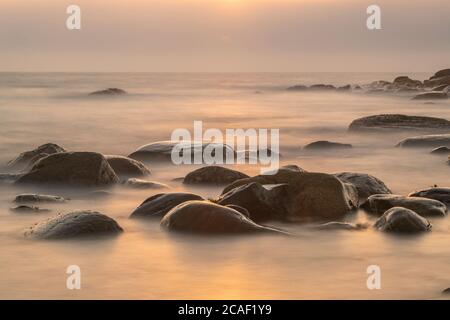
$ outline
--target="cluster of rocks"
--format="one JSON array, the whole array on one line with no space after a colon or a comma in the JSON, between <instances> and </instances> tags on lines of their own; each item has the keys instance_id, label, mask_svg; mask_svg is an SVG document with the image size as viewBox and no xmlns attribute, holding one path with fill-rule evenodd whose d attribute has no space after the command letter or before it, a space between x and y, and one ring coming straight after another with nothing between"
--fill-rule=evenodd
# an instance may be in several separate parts
<instances>
[{"instance_id":1,"label":"cluster of rocks","mask_svg":"<svg viewBox=\"0 0 450 320\"><path fill-rule=\"evenodd\" d=\"M290 91L326 91L343 92L347 92L353 90L351 89L356 89L361 88L358 86L353 88L350 84L338 87L328 84L315 84L310 86L302 85L296 85L288 88L287 90Z\"/></svg>"}]
</instances>

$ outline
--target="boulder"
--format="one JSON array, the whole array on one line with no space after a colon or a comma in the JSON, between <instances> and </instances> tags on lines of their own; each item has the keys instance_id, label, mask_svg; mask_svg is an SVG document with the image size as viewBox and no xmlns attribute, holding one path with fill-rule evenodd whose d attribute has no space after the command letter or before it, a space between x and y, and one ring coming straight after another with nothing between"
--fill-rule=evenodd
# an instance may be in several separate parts
<instances>
[{"instance_id":1,"label":"boulder","mask_svg":"<svg viewBox=\"0 0 450 320\"><path fill-rule=\"evenodd\" d=\"M444 146L446 147L450 147L450 134L436 134L434 135L425 135L406 138L400 141L396 146L399 147L403 147L422 148L426 147L427 148L435 148Z\"/></svg>"},{"instance_id":2,"label":"boulder","mask_svg":"<svg viewBox=\"0 0 450 320\"><path fill-rule=\"evenodd\" d=\"M22 205L17 206L9 209L11 211L19 213L38 213L49 212L52 210L46 209L42 209L38 207L34 206Z\"/></svg>"},{"instance_id":3,"label":"boulder","mask_svg":"<svg viewBox=\"0 0 450 320\"><path fill-rule=\"evenodd\" d=\"M109 235L117 234L123 231L116 221L109 217L98 212L87 210L81 210L63 214L59 214L51 218L36 224L32 226L24 232L25 237L40 239L61 239L76 238L84 236Z\"/></svg>"},{"instance_id":4,"label":"boulder","mask_svg":"<svg viewBox=\"0 0 450 320\"><path fill-rule=\"evenodd\" d=\"M393 207L387 211L378 219L374 225L375 228L381 231L387 232L408 233L414 233L430 231L432 227L431 223L426 219L422 217L415 212L409 209L401 207Z\"/></svg>"},{"instance_id":5,"label":"boulder","mask_svg":"<svg viewBox=\"0 0 450 320\"><path fill-rule=\"evenodd\" d=\"M181 157L187 151L190 155L191 162L194 163L194 155L202 156L205 149L212 152L207 152L215 156L215 150L219 150L222 151L224 164L228 156L234 159L235 155L234 149L225 144L217 143L200 143L198 147L195 142L189 142L159 141L161 142L150 143L139 148L128 156L130 158L142 161L153 161L157 162L162 161L172 161L172 151L176 146L180 151L179 153Z\"/></svg>"},{"instance_id":6,"label":"boulder","mask_svg":"<svg viewBox=\"0 0 450 320\"><path fill-rule=\"evenodd\" d=\"M286 165L276 169L264 171L264 175L273 175L277 174L279 170L286 172L290 172L288 171L295 172L305 172L307 171L302 168L301 168L296 165Z\"/></svg>"},{"instance_id":7,"label":"boulder","mask_svg":"<svg viewBox=\"0 0 450 320\"><path fill-rule=\"evenodd\" d=\"M352 148L352 144L347 144L335 142L325 141L317 141L309 144L304 147L304 150L312 151L313 150L321 150L340 149L347 149Z\"/></svg>"},{"instance_id":8,"label":"boulder","mask_svg":"<svg viewBox=\"0 0 450 320\"><path fill-rule=\"evenodd\" d=\"M399 76L394 80L393 84L398 86L400 85L414 87L418 87L422 86L422 82L418 80L413 80L406 76Z\"/></svg>"},{"instance_id":9,"label":"boulder","mask_svg":"<svg viewBox=\"0 0 450 320\"><path fill-rule=\"evenodd\" d=\"M226 205L226 207L233 209L243 214L245 217L250 218L250 214L247 209L244 208L237 205Z\"/></svg>"},{"instance_id":10,"label":"boulder","mask_svg":"<svg viewBox=\"0 0 450 320\"><path fill-rule=\"evenodd\" d=\"M304 85L294 85L296 86L292 86L286 89L289 91L304 91L308 90L308 87Z\"/></svg>"},{"instance_id":11,"label":"boulder","mask_svg":"<svg viewBox=\"0 0 450 320\"><path fill-rule=\"evenodd\" d=\"M446 92L447 94L449 93L450 85L444 84L445 85L441 85L433 88L432 91L435 92Z\"/></svg>"},{"instance_id":12,"label":"boulder","mask_svg":"<svg viewBox=\"0 0 450 320\"><path fill-rule=\"evenodd\" d=\"M217 166L207 166L195 170L191 172L184 178L183 183L186 184L229 184L237 180L250 177L249 176L241 172L223 167Z\"/></svg>"},{"instance_id":13,"label":"boulder","mask_svg":"<svg viewBox=\"0 0 450 320\"><path fill-rule=\"evenodd\" d=\"M446 295L450 294L450 287L445 289L441 292Z\"/></svg>"},{"instance_id":14,"label":"boulder","mask_svg":"<svg viewBox=\"0 0 450 320\"><path fill-rule=\"evenodd\" d=\"M364 117L355 120L349 125L349 130L354 131L379 130L404 130L427 129L441 129L450 130L450 121L440 118L416 116L412 116L397 114L379 114L381 115L376 115Z\"/></svg>"},{"instance_id":15,"label":"boulder","mask_svg":"<svg viewBox=\"0 0 450 320\"><path fill-rule=\"evenodd\" d=\"M430 80L426 80L424 81L424 85L427 87L434 87L442 85L450 85L450 75L446 75L448 76L434 77L433 76Z\"/></svg>"},{"instance_id":16,"label":"boulder","mask_svg":"<svg viewBox=\"0 0 450 320\"><path fill-rule=\"evenodd\" d=\"M282 212L283 220L292 221L297 221L341 219L348 213L357 208L358 204L358 195L355 185L344 183L333 175L322 173L298 172L287 169L280 168L276 174L272 175L260 175L255 177L238 180L226 187L222 193L223 196L227 193L236 188L247 184L256 183L264 185L266 189L274 186L277 193L277 215L273 218L277 219L280 215L278 211ZM252 208L240 205L245 207L252 215Z\"/></svg>"},{"instance_id":17,"label":"boulder","mask_svg":"<svg viewBox=\"0 0 450 320\"><path fill-rule=\"evenodd\" d=\"M62 203L67 201L68 199L63 198L63 197L51 195L30 194L20 194L15 197L14 202L17 203Z\"/></svg>"},{"instance_id":18,"label":"boulder","mask_svg":"<svg viewBox=\"0 0 450 320\"><path fill-rule=\"evenodd\" d=\"M106 89L97 91L90 93L90 95L97 96L108 96L125 95L127 92L125 90L117 88L108 88Z\"/></svg>"},{"instance_id":19,"label":"boulder","mask_svg":"<svg viewBox=\"0 0 450 320\"><path fill-rule=\"evenodd\" d=\"M391 190L386 186L384 182L377 178L371 175L363 173L343 172L334 175L344 182L353 184L356 188L358 192L359 201L363 201L370 196L376 194L392 194Z\"/></svg>"},{"instance_id":20,"label":"boulder","mask_svg":"<svg viewBox=\"0 0 450 320\"><path fill-rule=\"evenodd\" d=\"M336 87L332 85L318 84L314 84L309 87L309 90L322 91L332 91L336 90Z\"/></svg>"},{"instance_id":21,"label":"boulder","mask_svg":"<svg viewBox=\"0 0 450 320\"><path fill-rule=\"evenodd\" d=\"M410 197L418 197L436 200L441 202L450 207L450 188L434 187L426 189L419 191L414 192L407 195Z\"/></svg>"},{"instance_id":22,"label":"boulder","mask_svg":"<svg viewBox=\"0 0 450 320\"><path fill-rule=\"evenodd\" d=\"M351 85L349 84L347 85L345 85L337 88L337 91L341 92L350 91L351 89Z\"/></svg>"},{"instance_id":23,"label":"boulder","mask_svg":"<svg viewBox=\"0 0 450 320\"><path fill-rule=\"evenodd\" d=\"M440 155L444 154L445 155L449 155L450 153L450 148L449 148L445 146L442 146L435 148L429 152L432 154Z\"/></svg>"},{"instance_id":24,"label":"boulder","mask_svg":"<svg viewBox=\"0 0 450 320\"><path fill-rule=\"evenodd\" d=\"M177 206L165 215L161 221L161 226L169 231L187 232L201 234L226 234L247 233L260 232L283 233L276 229L259 225L252 221L241 213L233 209L206 201L188 201Z\"/></svg>"},{"instance_id":25,"label":"boulder","mask_svg":"<svg viewBox=\"0 0 450 320\"><path fill-rule=\"evenodd\" d=\"M16 183L57 184L71 186L95 186L115 184L120 180L102 154L91 152L64 152L50 155L40 160L26 173L17 180Z\"/></svg>"},{"instance_id":26,"label":"boulder","mask_svg":"<svg viewBox=\"0 0 450 320\"><path fill-rule=\"evenodd\" d=\"M162 217L172 209L178 205L187 201L196 200L205 200L200 196L195 194L189 193L161 193L148 198L133 211L130 218Z\"/></svg>"},{"instance_id":27,"label":"boulder","mask_svg":"<svg viewBox=\"0 0 450 320\"><path fill-rule=\"evenodd\" d=\"M256 222L270 220L281 220L285 219L286 213L286 209L283 204L283 199L285 199L285 185L283 184L276 188L269 188L267 189L262 185L256 182L251 183L235 188L219 197L216 202L221 205L227 206L230 205L236 205L245 208L250 214L249 218Z\"/></svg>"},{"instance_id":28,"label":"boulder","mask_svg":"<svg viewBox=\"0 0 450 320\"><path fill-rule=\"evenodd\" d=\"M33 150L22 152L16 159L9 161L7 165L12 168L17 169L23 169L30 165L34 164L38 160L51 154L65 152L65 149L56 144L50 143L42 145Z\"/></svg>"},{"instance_id":29,"label":"boulder","mask_svg":"<svg viewBox=\"0 0 450 320\"><path fill-rule=\"evenodd\" d=\"M394 207L403 207L412 210L421 216L445 217L447 213L447 208L445 204L439 201L420 197L407 197L399 195L371 195L360 207L369 213L377 215L381 215L386 211Z\"/></svg>"},{"instance_id":30,"label":"boulder","mask_svg":"<svg viewBox=\"0 0 450 320\"><path fill-rule=\"evenodd\" d=\"M446 76L450 76L450 69L445 69L441 70L435 73L430 79L434 79Z\"/></svg>"},{"instance_id":31,"label":"boulder","mask_svg":"<svg viewBox=\"0 0 450 320\"><path fill-rule=\"evenodd\" d=\"M127 157L114 155L106 155L105 157L109 164L115 172L119 177L139 177L146 176L151 174L150 170L142 163L136 160Z\"/></svg>"},{"instance_id":32,"label":"boulder","mask_svg":"<svg viewBox=\"0 0 450 320\"><path fill-rule=\"evenodd\" d=\"M433 100L444 99L448 99L448 94L445 92L439 91L435 91L437 92L431 91L433 92L429 92L421 93L413 97L413 100Z\"/></svg>"},{"instance_id":33,"label":"boulder","mask_svg":"<svg viewBox=\"0 0 450 320\"><path fill-rule=\"evenodd\" d=\"M122 183L126 186L139 189L167 189L171 188L168 185L156 182L145 180L134 178L130 178L125 181Z\"/></svg>"}]
</instances>

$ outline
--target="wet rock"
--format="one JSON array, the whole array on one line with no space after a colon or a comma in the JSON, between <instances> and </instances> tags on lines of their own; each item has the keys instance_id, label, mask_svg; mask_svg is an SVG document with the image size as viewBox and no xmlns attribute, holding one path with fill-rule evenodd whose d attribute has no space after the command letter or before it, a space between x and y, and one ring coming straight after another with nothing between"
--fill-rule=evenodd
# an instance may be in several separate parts
<instances>
[{"instance_id":1,"label":"wet rock","mask_svg":"<svg viewBox=\"0 0 450 320\"><path fill-rule=\"evenodd\" d=\"M377 194L392 194L391 190L386 186L384 182L377 178L371 175L362 173L343 172L335 174L341 181L355 185L358 192L359 200L363 201L372 195Z\"/></svg>"},{"instance_id":2,"label":"wet rock","mask_svg":"<svg viewBox=\"0 0 450 320\"><path fill-rule=\"evenodd\" d=\"M276 229L259 225L249 219L241 213L228 207L222 206L206 201L188 201L177 206L164 216L161 222L162 227L169 231L187 232L201 234L234 234L260 232L283 233Z\"/></svg>"},{"instance_id":3,"label":"wet rock","mask_svg":"<svg viewBox=\"0 0 450 320\"><path fill-rule=\"evenodd\" d=\"M367 229L367 225L361 224L356 224L344 222L328 222L328 223L312 226L313 229L322 230L340 230L355 231Z\"/></svg>"},{"instance_id":4,"label":"wet rock","mask_svg":"<svg viewBox=\"0 0 450 320\"><path fill-rule=\"evenodd\" d=\"M63 198L63 197L51 195L30 194L20 194L15 197L14 202L17 203L62 203L67 201L68 199Z\"/></svg>"},{"instance_id":5,"label":"wet rock","mask_svg":"<svg viewBox=\"0 0 450 320\"><path fill-rule=\"evenodd\" d=\"M294 85L296 86L292 86L287 89L289 91L307 91L308 89L308 87L304 85Z\"/></svg>"},{"instance_id":6,"label":"wet rock","mask_svg":"<svg viewBox=\"0 0 450 320\"><path fill-rule=\"evenodd\" d=\"M137 177L146 176L151 174L150 170L142 163L136 160L127 157L114 155L106 155L105 157L109 164L115 172L119 177Z\"/></svg>"},{"instance_id":7,"label":"wet rock","mask_svg":"<svg viewBox=\"0 0 450 320\"><path fill-rule=\"evenodd\" d=\"M228 184L240 179L248 178L249 176L241 172L223 167L217 166L207 166L195 170L191 172L184 178L183 183L186 184Z\"/></svg>"},{"instance_id":8,"label":"wet rock","mask_svg":"<svg viewBox=\"0 0 450 320\"><path fill-rule=\"evenodd\" d=\"M194 163L194 155L202 156L205 151L215 157L215 151L222 152L224 163L228 157L234 158L235 154L234 149L225 144L217 143L201 143L197 146L195 142L185 142L161 141L142 146L128 156L130 158L142 161L172 161L172 150L177 146L180 157L184 155L189 159L186 153L190 154L191 163Z\"/></svg>"},{"instance_id":9,"label":"wet rock","mask_svg":"<svg viewBox=\"0 0 450 320\"><path fill-rule=\"evenodd\" d=\"M71 186L95 186L115 184L120 180L102 154L91 152L65 152L50 155L40 160L26 173L17 180L16 183L57 184Z\"/></svg>"},{"instance_id":10,"label":"wet rock","mask_svg":"<svg viewBox=\"0 0 450 320\"><path fill-rule=\"evenodd\" d=\"M445 204L439 201L420 197L407 197L399 195L372 195L360 206L369 213L377 215L381 215L386 211L394 207L403 207L412 210L421 216L443 217L446 216L447 208Z\"/></svg>"},{"instance_id":11,"label":"wet rock","mask_svg":"<svg viewBox=\"0 0 450 320\"><path fill-rule=\"evenodd\" d=\"M450 294L450 287L448 288L443 290L442 293L445 294Z\"/></svg>"},{"instance_id":12,"label":"wet rock","mask_svg":"<svg viewBox=\"0 0 450 320\"><path fill-rule=\"evenodd\" d=\"M397 147L401 147L422 148L435 148L444 146L446 147L450 147L450 134L437 134L435 135L426 135L411 137L401 140L397 145Z\"/></svg>"},{"instance_id":13,"label":"wet rock","mask_svg":"<svg viewBox=\"0 0 450 320\"><path fill-rule=\"evenodd\" d=\"M450 85L444 84L445 85L441 85L433 88L432 91L435 92L444 92L449 93Z\"/></svg>"},{"instance_id":14,"label":"wet rock","mask_svg":"<svg viewBox=\"0 0 450 320\"><path fill-rule=\"evenodd\" d=\"M50 143L42 145L33 150L27 151L22 153L15 159L10 161L7 165L12 168L18 169L22 169L28 166L33 164L40 159L49 155L57 153L65 152L65 149L56 144Z\"/></svg>"},{"instance_id":15,"label":"wet rock","mask_svg":"<svg viewBox=\"0 0 450 320\"><path fill-rule=\"evenodd\" d=\"M205 200L200 196L195 194L189 193L161 193L148 198L133 211L130 217L131 218L162 217L172 209L178 205L187 201L196 200Z\"/></svg>"},{"instance_id":16,"label":"wet rock","mask_svg":"<svg viewBox=\"0 0 450 320\"><path fill-rule=\"evenodd\" d=\"M427 100L448 99L448 95L446 92L442 92L436 91L438 92L427 92L419 94L413 97L413 100Z\"/></svg>"},{"instance_id":17,"label":"wet rock","mask_svg":"<svg viewBox=\"0 0 450 320\"><path fill-rule=\"evenodd\" d=\"M84 236L111 235L117 234L123 231L116 221L109 217L98 212L87 210L80 210L64 214L59 214L54 217L38 223L32 226L24 232L24 236L29 238L44 239L61 239L76 238Z\"/></svg>"},{"instance_id":18,"label":"wet rock","mask_svg":"<svg viewBox=\"0 0 450 320\"><path fill-rule=\"evenodd\" d=\"M434 187L430 188L419 191L414 192L409 194L408 196L411 197L419 197L431 199L439 201L450 207L450 188Z\"/></svg>"},{"instance_id":19,"label":"wet rock","mask_svg":"<svg viewBox=\"0 0 450 320\"><path fill-rule=\"evenodd\" d=\"M342 86L337 88L337 92L338 91L342 92L349 91L351 90L351 86L349 83L348 85Z\"/></svg>"},{"instance_id":20,"label":"wet rock","mask_svg":"<svg viewBox=\"0 0 450 320\"><path fill-rule=\"evenodd\" d=\"M316 150L321 150L340 149L347 149L352 148L352 144L347 144L335 142L325 141L316 141L305 146L303 150L311 150L309 151Z\"/></svg>"},{"instance_id":21,"label":"wet rock","mask_svg":"<svg viewBox=\"0 0 450 320\"><path fill-rule=\"evenodd\" d=\"M219 197L217 203L221 205L236 205L244 208L249 211L250 217L253 221L280 220L285 219L286 213L286 208L284 208L282 199L285 199L285 185L277 185L280 187L267 189L259 183L254 182L235 188Z\"/></svg>"},{"instance_id":22,"label":"wet rock","mask_svg":"<svg viewBox=\"0 0 450 320\"><path fill-rule=\"evenodd\" d=\"M394 80L393 84L398 86L402 86L418 87L422 86L422 82L418 80L413 80L406 76L399 76Z\"/></svg>"},{"instance_id":23,"label":"wet rock","mask_svg":"<svg viewBox=\"0 0 450 320\"><path fill-rule=\"evenodd\" d=\"M349 130L354 131L379 130L396 130L433 129L450 129L450 121L440 118L416 116L412 116L397 114L379 114L381 115L376 115L364 117L354 120L349 126Z\"/></svg>"},{"instance_id":24,"label":"wet rock","mask_svg":"<svg viewBox=\"0 0 450 320\"><path fill-rule=\"evenodd\" d=\"M278 169L276 169L264 171L264 175L273 175L277 174L279 170L287 172L291 171L294 172L305 172L307 171L302 168L301 168L296 165L287 165L283 166Z\"/></svg>"},{"instance_id":25,"label":"wet rock","mask_svg":"<svg viewBox=\"0 0 450 320\"><path fill-rule=\"evenodd\" d=\"M414 233L430 231L432 227L431 223L427 220L419 215L415 212L409 209L401 207L393 207L387 211L378 219L374 225L375 228L381 231L387 232L406 233Z\"/></svg>"},{"instance_id":26,"label":"wet rock","mask_svg":"<svg viewBox=\"0 0 450 320\"><path fill-rule=\"evenodd\" d=\"M435 73L430 79L434 79L446 76L450 76L450 69L445 69L441 70Z\"/></svg>"},{"instance_id":27,"label":"wet rock","mask_svg":"<svg viewBox=\"0 0 450 320\"><path fill-rule=\"evenodd\" d=\"M227 205L224 207L227 207L235 210L239 212L245 216L245 217L250 218L250 214L247 209L244 208L237 205Z\"/></svg>"},{"instance_id":28,"label":"wet rock","mask_svg":"<svg viewBox=\"0 0 450 320\"><path fill-rule=\"evenodd\" d=\"M167 189L171 188L168 185L156 182L145 180L134 178L130 178L123 182L124 185L130 187L140 189Z\"/></svg>"},{"instance_id":29,"label":"wet rock","mask_svg":"<svg viewBox=\"0 0 450 320\"><path fill-rule=\"evenodd\" d=\"M434 87L442 85L450 85L450 76L443 76L441 77L437 77L429 80L425 80L423 84L427 87Z\"/></svg>"},{"instance_id":30,"label":"wet rock","mask_svg":"<svg viewBox=\"0 0 450 320\"><path fill-rule=\"evenodd\" d=\"M309 90L318 91L331 91L336 90L336 87L332 85L320 84L314 84L309 87Z\"/></svg>"},{"instance_id":31,"label":"wet rock","mask_svg":"<svg viewBox=\"0 0 450 320\"><path fill-rule=\"evenodd\" d=\"M90 93L90 95L97 96L108 96L125 95L127 92L125 90L117 88L110 88L102 90L101 90Z\"/></svg>"},{"instance_id":32,"label":"wet rock","mask_svg":"<svg viewBox=\"0 0 450 320\"><path fill-rule=\"evenodd\" d=\"M46 209L42 209L38 207L34 206L25 205L21 205L16 207L10 208L11 211L19 213L40 213L49 212L52 210Z\"/></svg>"},{"instance_id":33,"label":"wet rock","mask_svg":"<svg viewBox=\"0 0 450 320\"><path fill-rule=\"evenodd\" d=\"M449 148L445 146L441 146L436 148L435 148L430 152L431 154L442 155L442 154L446 155L450 154L450 148Z\"/></svg>"}]
</instances>

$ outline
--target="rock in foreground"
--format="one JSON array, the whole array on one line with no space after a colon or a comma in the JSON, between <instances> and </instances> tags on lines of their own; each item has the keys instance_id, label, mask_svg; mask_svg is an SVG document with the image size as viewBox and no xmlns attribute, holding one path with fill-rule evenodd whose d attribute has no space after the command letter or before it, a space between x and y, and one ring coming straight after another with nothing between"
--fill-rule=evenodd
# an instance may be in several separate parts
<instances>
[{"instance_id":1,"label":"rock in foreground","mask_svg":"<svg viewBox=\"0 0 450 320\"><path fill-rule=\"evenodd\" d=\"M409 197L421 197L436 200L441 202L450 207L450 188L444 188L434 187L432 188L431 188L415 192L409 194Z\"/></svg>"},{"instance_id":2,"label":"rock in foreground","mask_svg":"<svg viewBox=\"0 0 450 320\"><path fill-rule=\"evenodd\" d=\"M356 189L357 189L360 202L364 201L366 199L370 196L376 194L392 194L391 190L386 186L384 182L377 178L371 175L362 173L343 172L335 174L341 181L355 185Z\"/></svg>"},{"instance_id":3,"label":"rock in foreground","mask_svg":"<svg viewBox=\"0 0 450 320\"><path fill-rule=\"evenodd\" d=\"M27 151L22 153L15 159L7 163L9 167L17 169L22 169L28 166L33 164L40 159L51 154L65 152L64 148L63 148L56 144L50 143L42 145L33 150Z\"/></svg>"},{"instance_id":4,"label":"rock in foreground","mask_svg":"<svg viewBox=\"0 0 450 320\"><path fill-rule=\"evenodd\" d=\"M208 166L197 169L191 172L184 178L183 183L186 184L229 184L237 180L250 177L249 176L241 172L223 167L217 166Z\"/></svg>"},{"instance_id":5,"label":"rock in foreground","mask_svg":"<svg viewBox=\"0 0 450 320\"><path fill-rule=\"evenodd\" d=\"M127 157L115 155L106 155L105 157L109 164L118 176L122 178L122 177L126 178L131 177L139 177L146 176L151 174L150 170L142 163L136 160Z\"/></svg>"},{"instance_id":6,"label":"rock in foreground","mask_svg":"<svg viewBox=\"0 0 450 320\"><path fill-rule=\"evenodd\" d=\"M376 222L374 226L378 230L386 232L409 233L414 233L430 231L432 227L430 222L413 211L402 207L393 207L384 213Z\"/></svg>"},{"instance_id":7,"label":"rock in foreground","mask_svg":"<svg viewBox=\"0 0 450 320\"><path fill-rule=\"evenodd\" d=\"M59 214L56 216L36 224L25 231L24 235L29 238L46 239L63 239L76 238L84 236L111 235L117 234L123 231L116 221L109 217L98 212L87 210L81 210L63 214Z\"/></svg>"},{"instance_id":8,"label":"rock in foreground","mask_svg":"<svg viewBox=\"0 0 450 320\"><path fill-rule=\"evenodd\" d=\"M377 215L381 215L386 211L394 207L403 207L412 210L421 216L426 217L426 216L441 217L446 216L447 210L446 205L439 201L431 199L416 197L407 197L399 195L372 195L360 207L370 213Z\"/></svg>"},{"instance_id":9,"label":"rock in foreground","mask_svg":"<svg viewBox=\"0 0 450 320\"><path fill-rule=\"evenodd\" d=\"M427 135L411 137L404 139L397 144L397 147L408 147L425 148L423 147L431 148L435 148L443 146L450 147L450 134L438 134L434 135Z\"/></svg>"},{"instance_id":10,"label":"rock in foreground","mask_svg":"<svg viewBox=\"0 0 450 320\"><path fill-rule=\"evenodd\" d=\"M172 209L180 204L188 201L197 200L205 200L200 196L195 194L189 193L164 193L162 194L158 194L148 198L132 212L130 218L162 217L166 214Z\"/></svg>"},{"instance_id":11,"label":"rock in foreground","mask_svg":"<svg viewBox=\"0 0 450 320\"><path fill-rule=\"evenodd\" d=\"M161 226L169 231L175 231L202 234L237 234L259 232L283 233L273 228L265 227L257 224L249 219L241 213L231 208L219 205L206 201L188 201L174 208L168 213L164 217L161 222Z\"/></svg>"},{"instance_id":12,"label":"rock in foreground","mask_svg":"<svg viewBox=\"0 0 450 320\"><path fill-rule=\"evenodd\" d=\"M450 129L450 121L444 119L431 117L413 116L398 114L383 114L379 115L376 115L364 117L354 120L349 126L349 130L354 131L379 130L405 130L428 129Z\"/></svg>"},{"instance_id":13,"label":"rock in foreground","mask_svg":"<svg viewBox=\"0 0 450 320\"><path fill-rule=\"evenodd\" d=\"M25 174L18 179L16 183L50 184L54 184L70 186L95 186L115 184L119 181L117 176L102 154L91 152L65 152L50 155L40 160Z\"/></svg>"}]
</instances>

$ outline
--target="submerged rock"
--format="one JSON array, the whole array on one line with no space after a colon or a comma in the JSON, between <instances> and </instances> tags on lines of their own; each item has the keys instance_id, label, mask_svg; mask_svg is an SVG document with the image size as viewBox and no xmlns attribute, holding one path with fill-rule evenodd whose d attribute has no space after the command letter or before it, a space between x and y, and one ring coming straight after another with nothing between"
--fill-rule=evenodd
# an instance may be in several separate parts
<instances>
[{"instance_id":1,"label":"submerged rock","mask_svg":"<svg viewBox=\"0 0 450 320\"><path fill-rule=\"evenodd\" d=\"M413 100L429 100L444 99L448 99L448 96L446 92L437 91L435 92L427 92L419 94L413 97Z\"/></svg>"},{"instance_id":2,"label":"submerged rock","mask_svg":"<svg viewBox=\"0 0 450 320\"><path fill-rule=\"evenodd\" d=\"M414 233L430 231L432 227L431 223L427 220L419 215L415 212L409 209L401 207L393 207L387 211L378 219L374 225L375 228L381 231L387 232L410 233Z\"/></svg>"},{"instance_id":3,"label":"submerged rock","mask_svg":"<svg viewBox=\"0 0 450 320\"><path fill-rule=\"evenodd\" d=\"M304 85L294 85L296 86L292 86L286 89L289 91L307 91L308 89L308 87Z\"/></svg>"},{"instance_id":4,"label":"submerged rock","mask_svg":"<svg viewBox=\"0 0 450 320\"><path fill-rule=\"evenodd\" d=\"M446 154L446 155L450 154L450 148L449 148L445 146L442 146L435 148L429 153L439 155Z\"/></svg>"},{"instance_id":5,"label":"submerged rock","mask_svg":"<svg viewBox=\"0 0 450 320\"><path fill-rule=\"evenodd\" d=\"M305 146L303 150L321 150L340 149L347 149L352 148L352 144L347 144L335 142L325 141L316 141Z\"/></svg>"},{"instance_id":6,"label":"submerged rock","mask_svg":"<svg viewBox=\"0 0 450 320\"><path fill-rule=\"evenodd\" d=\"M450 134L438 134L434 135L426 135L411 137L401 140L397 145L397 147L422 147L433 148L445 146L446 147L450 147Z\"/></svg>"},{"instance_id":7,"label":"submerged rock","mask_svg":"<svg viewBox=\"0 0 450 320\"><path fill-rule=\"evenodd\" d=\"M386 186L384 182L377 178L371 175L362 173L343 172L335 174L341 181L355 185L358 192L359 200L363 201L372 195L377 194L392 194L391 190Z\"/></svg>"},{"instance_id":8,"label":"submerged rock","mask_svg":"<svg viewBox=\"0 0 450 320\"><path fill-rule=\"evenodd\" d=\"M376 115L364 117L354 120L349 126L349 130L354 131L377 130L404 130L427 129L450 129L450 121L444 119L431 117L413 116L398 114L383 114L379 115Z\"/></svg>"},{"instance_id":9,"label":"submerged rock","mask_svg":"<svg viewBox=\"0 0 450 320\"><path fill-rule=\"evenodd\" d=\"M225 144L217 143L201 143L189 142L159 141L161 142L156 142L145 145L139 148L128 156L130 158L142 161L172 161L172 151L177 146L179 151L178 153L181 158L184 154L188 160L189 158L193 164L195 155L201 157L206 152L214 157L216 150L222 152L224 164L228 156L234 159L235 155L234 149Z\"/></svg>"},{"instance_id":10,"label":"submerged rock","mask_svg":"<svg viewBox=\"0 0 450 320\"><path fill-rule=\"evenodd\" d=\"M40 160L26 173L15 182L18 183L57 184L71 186L92 186L107 185L117 183L119 179L104 157L104 156L98 153L90 152L65 152L50 155Z\"/></svg>"},{"instance_id":11,"label":"submerged rock","mask_svg":"<svg viewBox=\"0 0 450 320\"><path fill-rule=\"evenodd\" d=\"M175 231L202 234L219 234L265 232L278 233L283 234L280 230L259 225L252 221L241 213L233 209L206 201L188 201L177 206L164 216L161 222L162 227L169 231Z\"/></svg>"},{"instance_id":12,"label":"submerged rock","mask_svg":"<svg viewBox=\"0 0 450 320\"><path fill-rule=\"evenodd\" d=\"M328 222L328 223L312 226L313 229L322 230L343 230L354 231L367 229L367 225L361 224L356 224L344 222Z\"/></svg>"},{"instance_id":13,"label":"submerged rock","mask_svg":"<svg viewBox=\"0 0 450 320\"><path fill-rule=\"evenodd\" d=\"M137 177L146 176L151 174L150 170L142 163L136 160L127 157L115 155L106 155L105 157L109 164L115 172L119 177Z\"/></svg>"},{"instance_id":14,"label":"submerged rock","mask_svg":"<svg viewBox=\"0 0 450 320\"><path fill-rule=\"evenodd\" d=\"M185 202L193 200L205 200L200 196L195 194L189 193L164 193L162 194L158 194L148 198L133 211L130 217L131 218L162 217L172 209L178 205Z\"/></svg>"},{"instance_id":15,"label":"submerged rock","mask_svg":"<svg viewBox=\"0 0 450 320\"><path fill-rule=\"evenodd\" d=\"M123 231L116 221L109 217L98 212L87 210L80 210L64 214L59 214L51 218L36 224L31 227L24 232L24 236L29 238L46 239L62 239L75 238L83 236L105 235L109 234L112 235L117 234Z\"/></svg>"},{"instance_id":16,"label":"submerged rock","mask_svg":"<svg viewBox=\"0 0 450 320\"><path fill-rule=\"evenodd\" d=\"M46 209L42 209L38 207L34 206L23 205L19 205L19 206L11 208L10 209L11 211L19 213L38 213L49 212L52 210Z\"/></svg>"},{"instance_id":17,"label":"submerged rock","mask_svg":"<svg viewBox=\"0 0 450 320\"><path fill-rule=\"evenodd\" d=\"M66 202L68 199L63 198L63 197L51 195L29 194L20 194L15 197L14 202L19 203L27 203L46 202L50 202L57 203Z\"/></svg>"},{"instance_id":18,"label":"submerged rock","mask_svg":"<svg viewBox=\"0 0 450 320\"><path fill-rule=\"evenodd\" d=\"M123 182L124 185L130 187L141 189L168 189L171 188L167 185L162 183L145 180L134 178L130 178Z\"/></svg>"},{"instance_id":19,"label":"submerged rock","mask_svg":"<svg viewBox=\"0 0 450 320\"><path fill-rule=\"evenodd\" d=\"M40 159L49 155L57 153L65 152L65 149L56 144L50 143L42 145L33 150L27 151L20 154L16 159L9 161L7 165L12 168L21 169L33 164Z\"/></svg>"},{"instance_id":20,"label":"submerged rock","mask_svg":"<svg viewBox=\"0 0 450 320\"><path fill-rule=\"evenodd\" d=\"M407 197L399 195L371 195L360 207L368 212L377 215L381 215L386 211L394 207L403 207L412 210L421 216L427 216L442 217L446 216L447 208L445 204L436 200L418 197Z\"/></svg>"},{"instance_id":21,"label":"submerged rock","mask_svg":"<svg viewBox=\"0 0 450 320\"><path fill-rule=\"evenodd\" d=\"M426 189L419 191L414 192L409 194L409 197L419 197L431 199L439 201L450 207L450 188L434 187L432 188Z\"/></svg>"},{"instance_id":22,"label":"submerged rock","mask_svg":"<svg viewBox=\"0 0 450 320\"><path fill-rule=\"evenodd\" d=\"M99 96L110 96L121 95L125 95L127 92L125 90L117 88L109 88L107 89L101 90L90 93L90 95Z\"/></svg>"},{"instance_id":23,"label":"submerged rock","mask_svg":"<svg viewBox=\"0 0 450 320\"><path fill-rule=\"evenodd\" d=\"M217 166L207 166L195 170L191 172L184 178L183 183L186 184L228 184L240 179L248 178L249 176L241 172L223 167Z\"/></svg>"}]
</instances>

